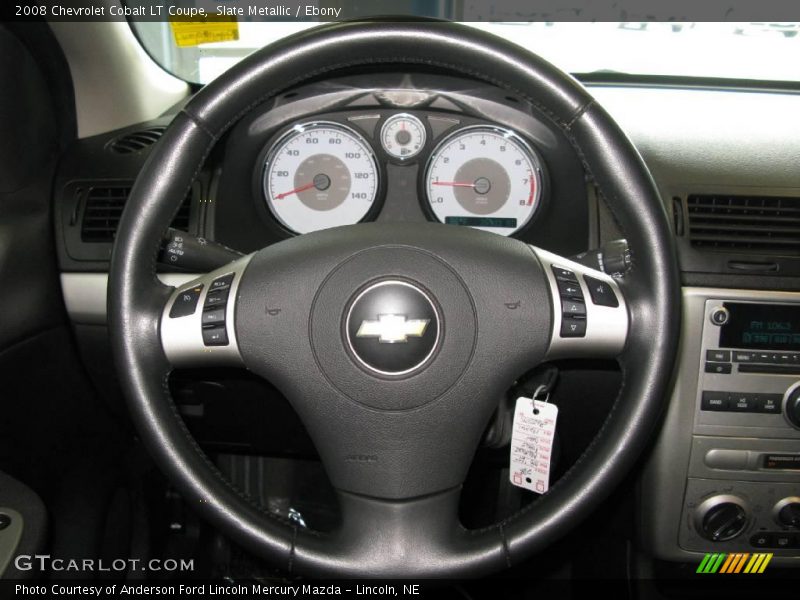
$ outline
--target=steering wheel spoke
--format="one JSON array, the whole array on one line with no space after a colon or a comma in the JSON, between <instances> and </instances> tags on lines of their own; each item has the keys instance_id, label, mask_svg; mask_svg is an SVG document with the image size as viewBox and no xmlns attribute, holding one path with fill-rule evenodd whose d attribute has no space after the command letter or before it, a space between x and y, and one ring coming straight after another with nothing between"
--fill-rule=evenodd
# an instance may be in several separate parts
<instances>
[{"instance_id":1,"label":"steering wheel spoke","mask_svg":"<svg viewBox=\"0 0 800 600\"><path fill-rule=\"evenodd\" d=\"M451 576L474 577L506 566L507 560L498 531L487 531L480 535L463 527L458 518L460 486L435 494L412 499L398 500L378 499L339 491L338 497L342 520L339 528L329 534L302 536L295 550L296 558L304 563L314 565L318 574L334 576L368 576L376 578L406 577L411 573L418 577L438 577L444 564ZM339 557L335 570L331 568L330 557L332 553Z\"/></svg>"},{"instance_id":2,"label":"steering wheel spoke","mask_svg":"<svg viewBox=\"0 0 800 600\"><path fill-rule=\"evenodd\" d=\"M251 259L248 255L175 288L164 307L160 322L160 336L162 347L169 362L174 367L225 366L243 366L234 324L237 297L242 276Z\"/></svg>"},{"instance_id":3,"label":"steering wheel spoke","mask_svg":"<svg viewBox=\"0 0 800 600\"><path fill-rule=\"evenodd\" d=\"M615 358L623 351L628 337L629 323L628 307L623 290L618 281L608 275L542 249L532 248L540 261L549 287L553 314L551 337L546 356L548 360L563 358Z\"/></svg>"}]
</instances>

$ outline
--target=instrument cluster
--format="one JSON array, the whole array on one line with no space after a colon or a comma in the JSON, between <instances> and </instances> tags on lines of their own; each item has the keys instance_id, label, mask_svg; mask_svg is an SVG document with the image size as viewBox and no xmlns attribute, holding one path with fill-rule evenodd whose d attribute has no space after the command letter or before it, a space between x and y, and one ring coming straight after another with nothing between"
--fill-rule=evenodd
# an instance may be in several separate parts
<instances>
[{"instance_id":1,"label":"instrument cluster","mask_svg":"<svg viewBox=\"0 0 800 600\"><path fill-rule=\"evenodd\" d=\"M421 208L428 219L450 225L470 227L504 235L512 235L525 229L535 218L546 198L546 175L543 160L534 142L522 132L485 120L475 119L465 121L426 111L381 110L374 113L331 115L303 120L282 129L272 136L260 156L259 176L261 196L270 216L288 233L298 234L376 219L380 215L387 189L400 172L406 180L410 169L414 169Z\"/></svg>"}]
</instances>

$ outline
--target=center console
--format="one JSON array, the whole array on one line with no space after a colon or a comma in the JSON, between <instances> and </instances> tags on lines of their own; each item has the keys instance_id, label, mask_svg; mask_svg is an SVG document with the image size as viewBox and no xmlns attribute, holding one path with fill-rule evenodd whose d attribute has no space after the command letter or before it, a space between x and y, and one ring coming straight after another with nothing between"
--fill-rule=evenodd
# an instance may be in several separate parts
<instances>
[{"instance_id":1,"label":"center console","mask_svg":"<svg viewBox=\"0 0 800 600\"><path fill-rule=\"evenodd\" d=\"M772 552L776 563L800 565L800 294L690 288L684 289L684 317L681 355L670 407L652 457L647 464L641 485L640 513L645 546L659 558L670 560L699 560L707 552Z\"/></svg>"}]
</instances>

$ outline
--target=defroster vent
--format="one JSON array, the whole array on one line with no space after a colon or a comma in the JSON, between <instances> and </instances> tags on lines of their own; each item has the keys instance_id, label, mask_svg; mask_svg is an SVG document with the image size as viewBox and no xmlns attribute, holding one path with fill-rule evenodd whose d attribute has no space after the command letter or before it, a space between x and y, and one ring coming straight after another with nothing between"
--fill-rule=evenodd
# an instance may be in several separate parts
<instances>
[{"instance_id":1,"label":"defroster vent","mask_svg":"<svg viewBox=\"0 0 800 600\"><path fill-rule=\"evenodd\" d=\"M129 154L139 152L154 144L160 139L166 128L165 126L157 126L135 131L121 136L113 140L109 145L110 149L119 154Z\"/></svg>"},{"instance_id":2,"label":"defroster vent","mask_svg":"<svg viewBox=\"0 0 800 600\"><path fill-rule=\"evenodd\" d=\"M699 250L779 256L800 256L800 198L790 197L727 195L688 195L687 203L689 238L691 246Z\"/></svg>"}]
</instances>

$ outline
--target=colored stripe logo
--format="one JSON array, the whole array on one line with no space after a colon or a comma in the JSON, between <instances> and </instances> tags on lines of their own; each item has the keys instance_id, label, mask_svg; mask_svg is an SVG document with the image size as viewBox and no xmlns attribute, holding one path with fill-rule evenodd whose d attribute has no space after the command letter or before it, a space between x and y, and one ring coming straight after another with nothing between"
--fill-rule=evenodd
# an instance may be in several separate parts
<instances>
[{"instance_id":1,"label":"colored stripe logo","mask_svg":"<svg viewBox=\"0 0 800 600\"><path fill-rule=\"evenodd\" d=\"M696 573L703 574L736 574L740 573L751 574L762 574L773 557L773 553L707 553L696 570Z\"/></svg>"}]
</instances>

